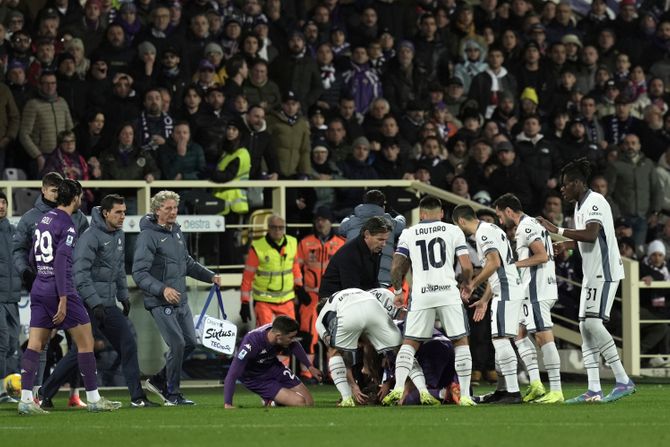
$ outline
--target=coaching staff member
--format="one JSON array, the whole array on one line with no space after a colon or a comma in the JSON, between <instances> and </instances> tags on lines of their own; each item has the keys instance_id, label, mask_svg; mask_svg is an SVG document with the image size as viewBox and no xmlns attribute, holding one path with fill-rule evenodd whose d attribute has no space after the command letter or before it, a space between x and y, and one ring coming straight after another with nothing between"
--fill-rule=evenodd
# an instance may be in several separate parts
<instances>
[{"instance_id":1,"label":"coaching staff member","mask_svg":"<svg viewBox=\"0 0 670 447\"><path fill-rule=\"evenodd\" d=\"M335 293L348 288L357 288L368 290L379 286L378 277L382 249L386 244L391 234L392 228L391 224L383 217L377 217L369 218L363 225L358 236L348 242L334 254L323 276L319 292L320 297L328 297Z\"/></svg>"}]
</instances>

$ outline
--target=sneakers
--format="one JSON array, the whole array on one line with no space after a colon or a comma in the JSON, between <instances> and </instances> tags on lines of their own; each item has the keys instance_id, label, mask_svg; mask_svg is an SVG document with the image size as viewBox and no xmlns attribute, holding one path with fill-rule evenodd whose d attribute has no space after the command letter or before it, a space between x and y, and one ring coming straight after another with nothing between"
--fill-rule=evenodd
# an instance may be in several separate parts
<instances>
[{"instance_id":1,"label":"sneakers","mask_svg":"<svg viewBox=\"0 0 670 447\"><path fill-rule=\"evenodd\" d=\"M68 407L73 408L86 408L87 404L82 401L78 395L75 395L70 397L68 403Z\"/></svg>"},{"instance_id":2,"label":"sneakers","mask_svg":"<svg viewBox=\"0 0 670 447\"><path fill-rule=\"evenodd\" d=\"M533 401L533 403L542 404L547 404L564 403L564 397L562 391L549 391L542 397Z\"/></svg>"},{"instance_id":3,"label":"sneakers","mask_svg":"<svg viewBox=\"0 0 670 447\"><path fill-rule=\"evenodd\" d=\"M420 397L419 395L421 405L437 406L441 405L441 402L433 396L427 391L422 391L424 392L420 392Z\"/></svg>"},{"instance_id":4,"label":"sneakers","mask_svg":"<svg viewBox=\"0 0 670 447\"><path fill-rule=\"evenodd\" d=\"M540 380L537 380L530 383L523 398L523 402L526 403L531 402L535 400L540 398L546 394L545 388Z\"/></svg>"},{"instance_id":5,"label":"sneakers","mask_svg":"<svg viewBox=\"0 0 670 447\"><path fill-rule=\"evenodd\" d=\"M44 415L49 414L49 412L40 408L40 406L33 401L28 402L18 402L18 411L19 415Z\"/></svg>"},{"instance_id":6,"label":"sneakers","mask_svg":"<svg viewBox=\"0 0 670 447\"><path fill-rule=\"evenodd\" d=\"M353 396L350 396L350 397L343 399L342 400L338 405L340 407L355 407L355 402Z\"/></svg>"},{"instance_id":7,"label":"sneakers","mask_svg":"<svg viewBox=\"0 0 670 447\"><path fill-rule=\"evenodd\" d=\"M635 385L630 378L627 384L620 383L616 383L613 389L607 396L602 399L603 402L613 402L622 398L626 396L634 394L636 391Z\"/></svg>"},{"instance_id":8,"label":"sneakers","mask_svg":"<svg viewBox=\"0 0 670 447\"><path fill-rule=\"evenodd\" d=\"M95 402L88 402L87 408L89 412L97 412L114 411L122 407L122 403L117 401L111 401L103 397L101 397L99 401Z\"/></svg>"},{"instance_id":9,"label":"sneakers","mask_svg":"<svg viewBox=\"0 0 670 447\"><path fill-rule=\"evenodd\" d=\"M54 405L51 399L52 398L43 398L41 402L41 408L45 409L49 409L54 408Z\"/></svg>"},{"instance_id":10,"label":"sneakers","mask_svg":"<svg viewBox=\"0 0 670 447\"><path fill-rule=\"evenodd\" d=\"M177 394L170 395L165 402L165 406L176 406L191 405L195 405L195 402L184 397L181 393L177 393Z\"/></svg>"},{"instance_id":11,"label":"sneakers","mask_svg":"<svg viewBox=\"0 0 670 447\"><path fill-rule=\"evenodd\" d=\"M146 389L153 393L158 397L164 402L167 403L168 400L167 391L164 385L156 376L153 376L145 381L145 385Z\"/></svg>"},{"instance_id":12,"label":"sneakers","mask_svg":"<svg viewBox=\"0 0 670 447\"><path fill-rule=\"evenodd\" d=\"M160 407L160 405L151 401L145 396L131 401L131 408L139 408L156 407Z\"/></svg>"},{"instance_id":13,"label":"sneakers","mask_svg":"<svg viewBox=\"0 0 670 447\"><path fill-rule=\"evenodd\" d=\"M504 395L500 396L497 400L489 403L493 404L522 404L523 400L520 392L504 392Z\"/></svg>"},{"instance_id":14,"label":"sneakers","mask_svg":"<svg viewBox=\"0 0 670 447\"><path fill-rule=\"evenodd\" d=\"M472 399L476 402L474 403L487 404L494 403L505 395L507 391L499 390L494 390L496 391L480 396L476 396Z\"/></svg>"},{"instance_id":15,"label":"sneakers","mask_svg":"<svg viewBox=\"0 0 670 447\"><path fill-rule=\"evenodd\" d=\"M470 396L461 396L458 403L459 406L473 406L477 405Z\"/></svg>"},{"instance_id":16,"label":"sneakers","mask_svg":"<svg viewBox=\"0 0 670 447\"><path fill-rule=\"evenodd\" d=\"M6 393L2 392L4 393L0 394L0 404L4 403L8 403L17 404L19 401L13 398Z\"/></svg>"},{"instance_id":17,"label":"sneakers","mask_svg":"<svg viewBox=\"0 0 670 447\"><path fill-rule=\"evenodd\" d=\"M389 394L382 399L382 405L387 406L389 406L396 405L398 401L402 398L402 391L394 389L392 390L391 390Z\"/></svg>"},{"instance_id":18,"label":"sneakers","mask_svg":"<svg viewBox=\"0 0 670 447\"><path fill-rule=\"evenodd\" d=\"M602 391L595 392L590 390L588 390L581 395L571 399L564 402L567 404L594 403L598 403L602 401L603 397Z\"/></svg>"}]
</instances>

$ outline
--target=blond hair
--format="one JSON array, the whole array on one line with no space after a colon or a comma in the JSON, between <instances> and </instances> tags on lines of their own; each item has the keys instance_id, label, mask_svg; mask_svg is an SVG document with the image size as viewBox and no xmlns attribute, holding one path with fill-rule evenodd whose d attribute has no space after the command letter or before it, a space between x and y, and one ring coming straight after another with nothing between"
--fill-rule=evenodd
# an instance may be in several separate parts
<instances>
[{"instance_id":1,"label":"blond hair","mask_svg":"<svg viewBox=\"0 0 670 447\"><path fill-rule=\"evenodd\" d=\"M150 207L152 213L156 213L157 210L160 209L167 200L175 200L178 206L180 201L180 196L176 193L172 191L166 190L162 190L157 193L151 198Z\"/></svg>"}]
</instances>

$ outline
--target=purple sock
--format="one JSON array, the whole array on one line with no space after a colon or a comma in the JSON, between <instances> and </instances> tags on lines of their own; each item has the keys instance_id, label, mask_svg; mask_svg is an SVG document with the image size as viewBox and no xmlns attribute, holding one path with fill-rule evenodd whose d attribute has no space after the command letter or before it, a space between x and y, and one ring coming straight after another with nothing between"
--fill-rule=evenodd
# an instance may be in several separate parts
<instances>
[{"instance_id":1,"label":"purple sock","mask_svg":"<svg viewBox=\"0 0 670 447\"><path fill-rule=\"evenodd\" d=\"M78 362L80 371L84 384L86 391L93 391L97 389L97 370L95 357L92 352L86 352L84 353L78 353Z\"/></svg>"},{"instance_id":2,"label":"purple sock","mask_svg":"<svg viewBox=\"0 0 670 447\"><path fill-rule=\"evenodd\" d=\"M36 373L39 367L39 359L40 353L31 349L26 349L22 356L21 365L22 386L22 390L32 391L35 380Z\"/></svg>"}]
</instances>

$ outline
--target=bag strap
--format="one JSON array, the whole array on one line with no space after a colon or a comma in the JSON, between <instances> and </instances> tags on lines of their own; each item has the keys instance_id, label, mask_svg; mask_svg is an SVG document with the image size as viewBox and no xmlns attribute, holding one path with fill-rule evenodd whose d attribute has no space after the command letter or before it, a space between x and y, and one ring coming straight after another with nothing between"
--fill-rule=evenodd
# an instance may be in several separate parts
<instances>
[{"instance_id":1,"label":"bag strap","mask_svg":"<svg viewBox=\"0 0 670 447\"><path fill-rule=\"evenodd\" d=\"M195 328L199 328L203 320L207 310L215 293L216 293L218 303L221 314L224 320L227 320L227 315L226 315L220 290L220 288L214 283L210 289L209 294L204 305L197 322Z\"/></svg>"},{"instance_id":2,"label":"bag strap","mask_svg":"<svg viewBox=\"0 0 670 447\"><path fill-rule=\"evenodd\" d=\"M217 291L218 296L219 300L221 300L220 296L220 292L217 287L214 283L210 289L208 297L201 312L197 323L195 327L195 328L199 328L202 323L203 320L209 305L213 297L215 290Z\"/></svg>"}]
</instances>

